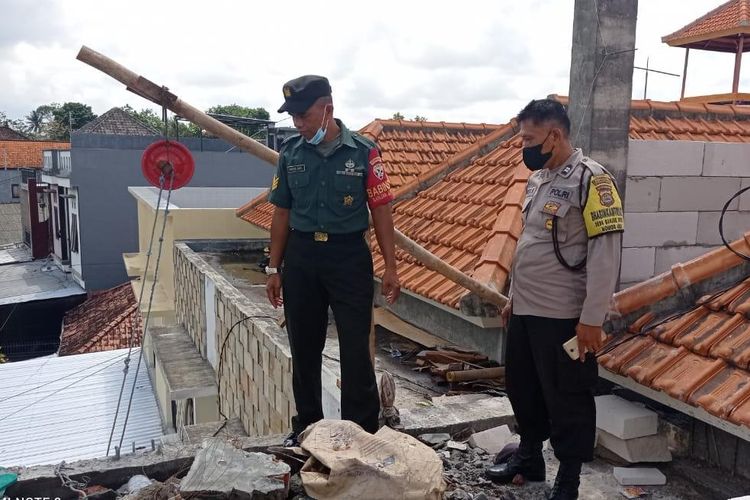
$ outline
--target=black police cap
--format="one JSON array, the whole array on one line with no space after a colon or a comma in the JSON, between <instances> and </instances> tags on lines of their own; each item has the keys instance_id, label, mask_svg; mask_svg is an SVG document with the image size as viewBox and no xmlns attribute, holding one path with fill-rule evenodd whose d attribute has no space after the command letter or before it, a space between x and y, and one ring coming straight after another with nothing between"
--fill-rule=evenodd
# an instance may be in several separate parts
<instances>
[{"instance_id":1,"label":"black police cap","mask_svg":"<svg viewBox=\"0 0 750 500\"><path fill-rule=\"evenodd\" d=\"M283 92L285 100L284 104L278 109L279 113L287 112L292 113L304 113L318 98L326 96L331 96L331 87L327 78L315 75L305 75L287 82L283 87Z\"/></svg>"}]
</instances>

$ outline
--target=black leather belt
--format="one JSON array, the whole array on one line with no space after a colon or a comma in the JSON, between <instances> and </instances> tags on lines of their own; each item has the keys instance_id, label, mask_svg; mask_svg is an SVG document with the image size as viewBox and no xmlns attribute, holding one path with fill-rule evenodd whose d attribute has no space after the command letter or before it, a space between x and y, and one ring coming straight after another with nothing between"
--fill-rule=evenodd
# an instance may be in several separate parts
<instances>
[{"instance_id":1,"label":"black leather belt","mask_svg":"<svg viewBox=\"0 0 750 500\"><path fill-rule=\"evenodd\" d=\"M364 231L361 231L349 233L337 233L315 232L304 232L292 229L290 233L292 237L308 240L312 240L318 242L333 242L354 241L358 239L363 239L364 235Z\"/></svg>"}]
</instances>

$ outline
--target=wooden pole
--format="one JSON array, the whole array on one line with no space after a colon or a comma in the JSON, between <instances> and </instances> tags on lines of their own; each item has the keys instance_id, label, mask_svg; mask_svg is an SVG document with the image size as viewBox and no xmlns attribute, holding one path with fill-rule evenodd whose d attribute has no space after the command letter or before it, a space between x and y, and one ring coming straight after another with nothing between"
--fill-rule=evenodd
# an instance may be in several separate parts
<instances>
[{"instance_id":1,"label":"wooden pole","mask_svg":"<svg viewBox=\"0 0 750 500\"><path fill-rule=\"evenodd\" d=\"M167 108L240 149L258 157L274 167L278 161L278 153L262 144L222 123L183 101L165 87L160 86L124 67L108 57L83 45L78 54L77 59L99 70L125 85L127 89L159 105ZM413 256L425 266L467 289L486 302L502 308L508 301L506 297L488 286L473 279L458 269L443 261L399 231L395 229L395 243Z\"/></svg>"},{"instance_id":2,"label":"wooden pole","mask_svg":"<svg viewBox=\"0 0 750 500\"><path fill-rule=\"evenodd\" d=\"M744 35L741 34L739 37L735 61L734 74L732 92L737 93L738 92L740 75L741 63L742 56L744 48Z\"/></svg>"},{"instance_id":3,"label":"wooden pole","mask_svg":"<svg viewBox=\"0 0 750 500\"><path fill-rule=\"evenodd\" d=\"M472 369L468 370L450 371L446 372L446 380L450 382L460 382L487 379L497 379L505 376L505 367L494 367L496 368Z\"/></svg>"},{"instance_id":4,"label":"wooden pole","mask_svg":"<svg viewBox=\"0 0 750 500\"><path fill-rule=\"evenodd\" d=\"M686 80L688 67L689 49L690 48L686 48L685 55L682 84L681 91L680 100L684 99L686 86Z\"/></svg>"}]
</instances>

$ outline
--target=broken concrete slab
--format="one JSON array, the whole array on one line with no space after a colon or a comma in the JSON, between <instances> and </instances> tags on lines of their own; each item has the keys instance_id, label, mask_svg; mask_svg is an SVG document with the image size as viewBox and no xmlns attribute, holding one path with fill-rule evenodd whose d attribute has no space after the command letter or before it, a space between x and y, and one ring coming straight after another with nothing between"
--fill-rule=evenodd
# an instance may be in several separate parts
<instances>
[{"instance_id":1,"label":"broken concrete slab","mask_svg":"<svg viewBox=\"0 0 750 500\"><path fill-rule=\"evenodd\" d=\"M446 444L446 448L452 450L463 451L467 451L469 446L465 443L449 440Z\"/></svg>"},{"instance_id":2,"label":"broken concrete slab","mask_svg":"<svg viewBox=\"0 0 750 500\"><path fill-rule=\"evenodd\" d=\"M469 438L469 444L473 447L480 448L493 455L499 453L503 447L513 440L513 434L507 424L475 433Z\"/></svg>"},{"instance_id":3,"label":"broken concrete slab","mask_svg":"<svg viewBox=\"0 0 750 500\"><path fill-rule=\"evenodd\" d=\"M181 481L180 490L182 494L212 494L219 493L236 496L237 498L282 500L288 498L290 467L286 464L265 453L249 453L235 447L223 439L212 438L204 441L204 447L198 453L187 476Z\"/></svg>"},{"instance_id":4,"label":"broken concrete slab","mask_svg":"<svg viewBox=\"0 0 750 500\"><path fill-rule=\"evenodd\" d=\"M604 395L595 397L596 407L596 427L621 439L632 439L656 434L658 429L658 415L652 411L615 395Z\"/></svg>"},{"instance_id":5,"label":"broken concrete slab","mask_svg":"<svg viewBox=\"0 0 750 500\"><path fill-rule=\"evenodd\" d=\"M639 486L666 485L666 477L662 472L655 468L636 468L614 467L613 474L616 479L621 485L626 486L637 485Z\"/></svg>"},{"instance_id":6,"label":"broken concrete slab","mask_svg":"<svg viewBox=\"0 0 750 500\"><path fill-rule=\"evenodd\" d=\"M426 433L418 436L418 439L428 445L433 447L442 445L451 439L451 435L446 433Z\"/></svg>"},{"instance_id":7,"label":"broken concrete slab","mask_svg":"<svg viewBox=\"0 0 750 500\"><path fill-rule=\"evenodd\" d=\"M415 436L426 433L438 433L445 432L454 435L459 432L468 430L478 432L502 425L515 425L514 415L509 400L505 397L495 397L482 394L471 394L456 396L441 396L432 400L432 406L401 410L401 419L405 433Z\"/></svg>"},{"instance_id":8,"label":"broken concrete slab","mask_svg":"<svg viewBox=\"0 0 750 500\"><path fill-rule=\"evenodd\" d=\"M125 483L135 474L144 474L150 478L163 482L175 474L189 468L201 447L200 443L185 445L178 441L160 446L156 451L138 452L134 454L123 454L119 460L113 458L89 459L65 464L64 472L73 480L84 481L88 478L89 484L97 484L115 490ZM9 467L8 472L18 473L18 482L7 489L6 496L15 497L33 497L42 492L51 497L70 498L71 490L61 485L59 477L56 473L56 464L30 467ZM234 438L233 442L246 451L264 451L271 447L281 447L285 438L286 434Z\"/></svg>"},{"instance_id":9,"label":"broken concrete slab","mask_svg":"<svg viewBox=\"0 0 750 500\"><path fill-rule=\"evenodd\" d=\"M598 438L598 446L602 447L617 455L629 463L650 462L668 462L672 460L671 452L669 451L666 437L660 434L625 440L619 438L603 430L598 430L597 434Z\"/></svg>"}]
</instances>

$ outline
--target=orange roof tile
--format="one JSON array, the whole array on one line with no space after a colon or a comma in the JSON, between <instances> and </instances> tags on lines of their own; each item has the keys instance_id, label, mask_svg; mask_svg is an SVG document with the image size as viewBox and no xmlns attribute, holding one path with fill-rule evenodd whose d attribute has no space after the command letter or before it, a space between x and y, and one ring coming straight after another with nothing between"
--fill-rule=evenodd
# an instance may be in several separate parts
<instances>
[{"instance_id":1,"label":"orange roof tile","mask_svg":"<svg viewBox=\"0 0 750 500\"><path fill-rule=\"evenodd\" d=\"M20 140L2 140L0 143L0 168L30 168L41 169L43 165L43 151L52 149L65 150L70 149L70 143L59 141L42 141Z\"/></svg>"},{"instance_id":2,"label":"orange roof tile","mask_svg":"<svg viewBox=\"0 0 750 500\"><path fill-rule=\"evenodd\" d=\"M501 290L505 288L517 240L521 230L521 209L528 172L522 163L520 140L516 137L508 138L513 129L511 124L499 127L473 143L464 142L464 148L437 165L431 166L396 189L397 200L393 209L395 226L418 243L479 281ZM737 107L639 100L632 103L630 138L645 140L683 140L729 142L750 142L750 117L745 110ZM425 268L412 257L397 247L398 271L404 288L450 307L459 308L461 298L468 292L439 274ZM371 137L397 137L386 132L392 127L409 125L398 134L415 143L433 140L438 137L437 124L428 124L433 128L429 133L419 129L418 123L377 120L363 129L362 133ZM238 215L247 221L266 229L270 228L273 208L262 195L238 210ZM382 277L384 265L376 243L373 247L376 276ZM456 124L466 130L485 130L486 125ZM401 148L428 152L429 145L409 145ZM481 147L497 143L495 150L480 152ZM394 149L395 139L383 146L384 153L389 148ZM554 96L565 103L567 98Z\"/></svg>"},{"instance_id":3,"label":"orange roof tile","mask_svg":"<svg viewBox=\"0 0 750 500\"><path fill-rule=\"evenodd\" d=\"M133 346L139 346L142 332L141 316L137 306L137 302L130 283L126 283L108 290L91 293L87 300L65 314L59 351L60 355L80 354L125 348L129 346L131 335L133 340Z\"/></svg>"},{"instance_id":4,"label":"orange roof tile","mask_svg":"<svg viewBox=\"0 0 750 500\"><path fill-rule=\"evenodd\" d=\"M470 146L496 129L498 125L395 120L383 120L377 119L360 130L361 134L378 143L392 189L397 190L406 184L415 181L419 175L428 173L447 159ZM264 193L237 210L237 215L246 221L267 229L270 225L271 205L266 202L268 193Z\"/></svg>"},{"instance_id":5,"label":"orange roof tile","mask_svg":"<svg viewBox=\"0 0 750 500\"><path fill-rule=\"evenodd\" d=\"M750 34L750 0L730 0L672 34L662 37L662 41L672 46L683 46L708 50L728 51L734 52L738 49L732 46L735 39L728 38L740 34Z\"/></svg>"},{"instance_id":6,"label":"orange roof tile","mask_svg":"<svg viewBox=\"0 0 750 500\"><path fill-rule=\"evenodd\" d=\"M709 295L693 300L688 311L676 314L653 326L658 307L652 307L664 300L676 296L686 297L703 282L709 278L718 283L722 275L729 279L729 272L737 274L737 267L744 262L727 249L722 247L683 264L677 264L668 272L616 294L613 299L614 309L625 316L630 324L626 332L620 333L611 338L598 362L606 369L694 406L703 408L712 415L739 425L750 425L750 309L750 279L745 266L744 279L728 288L708 291ZM750 232L744 238L731 244L734 249L746 255L750 250ZM661 311L662 316L672 311Z\"/></svg>"}]
</instances>

